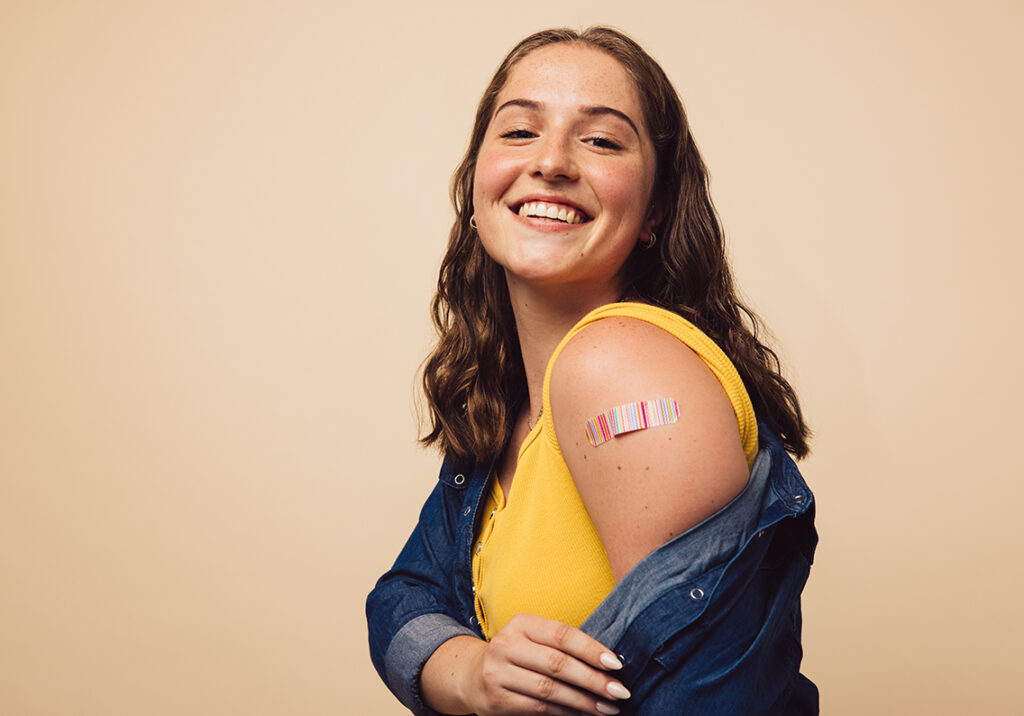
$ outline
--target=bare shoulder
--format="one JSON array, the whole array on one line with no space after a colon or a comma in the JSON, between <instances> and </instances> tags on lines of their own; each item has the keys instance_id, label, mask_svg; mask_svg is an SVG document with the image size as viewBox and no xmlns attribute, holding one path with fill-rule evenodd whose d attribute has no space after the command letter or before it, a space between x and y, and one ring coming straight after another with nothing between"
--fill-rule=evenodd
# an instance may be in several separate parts
<instances>
[{"instance_id":1,"label":"bare shoulder","mask_svg":"<svg viewBox=\"0 0 1024 716\"><path fill-rule=\"evenodd\" d=\"M580 494L608 554L616 581L649 552L714 513L741 491L749 476L735 413L724 388L702 359L674 335L644 320L610 317L589 324L568 342L554 363L550 386L551 411L558 443ZM620 405L671 398L679 407L678 421L626 433L594 447L586 437L586 422Z\"/></svg>"},{"instance_id":2,"label":"bare shoulder","mask_svg":"<svg viewBox=\"0 0 1024 716\"><path fill-rule=\"evenodd\" d=\"M702 359L683 342L663 329L640 319L609 317L588 325L569 341L560 354L553 368L550 390L557 435L563 451L578 443L584 434L585 420L619 405L665 397L675 399L681 410L678 427L665 426L659 429L666 439L683 430L693 431L697 423L707 426L708 438L734 444L742 459L742 448L734 410L721 384ZM576 430L570 420L581 416L584 421Z\"/></svg>"}]
</instances>

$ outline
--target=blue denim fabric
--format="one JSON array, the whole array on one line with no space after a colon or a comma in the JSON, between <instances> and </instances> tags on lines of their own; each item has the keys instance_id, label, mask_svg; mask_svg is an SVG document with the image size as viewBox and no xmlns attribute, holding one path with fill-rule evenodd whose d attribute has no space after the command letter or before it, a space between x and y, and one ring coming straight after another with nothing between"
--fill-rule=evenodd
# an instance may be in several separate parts
<instances>
[{"instance_id":1,"label":"blue denim fabric","mask_svg":"<svg viewBox=\"0 0 1024 716\"><path fill-rule=\"evenodd\" d=\"M583 624L581 629L619 654L626 666L615 674L633 694L628 701L616 703L625 715L654 716L669 714L818 714L818 692L813 683L800 674L800 594L807 578L817 540L813 524L813 496L777 436L764 422L759 423L760 449L746 488L719 512L646 556L628 573ZM427 659L442 642L461 633L482 637L475 618L471 566L475 518L492 465L461 466L445 461L439 481L422 510L417 527L391 569L378 582L367 601L370 648L374 666L396 696L415 714L435 716L419 696L419 675Z\"/></svg>"}]
</instances>

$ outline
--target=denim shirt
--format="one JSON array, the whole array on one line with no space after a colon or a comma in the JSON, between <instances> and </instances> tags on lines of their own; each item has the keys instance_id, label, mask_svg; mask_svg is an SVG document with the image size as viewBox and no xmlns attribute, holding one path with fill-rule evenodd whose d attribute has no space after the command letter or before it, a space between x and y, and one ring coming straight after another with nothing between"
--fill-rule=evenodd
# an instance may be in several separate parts
<instances>
[{"instance_id":1,"label":"denim shirt","mask_svg":"<svg viewBox=\"0 0 1024 716\"><path fill-rule=\"evenodd\" d=\"M760 448L745 489L721 510L646 556L617 585L580 628L620 656L625 668L613 673L633 695L616 705L626 714L656 716L667 714L818 714L818 688L798 671L802 655L800 595L807 578L817 541L812 494L775 432L759 421ZM366 601L372 663L393 693L415 714L436 716L420 697L419 676L426 661L441 643L459 634L483 638L475 617L471 566L475 519L493 465L464 466L445 460L438 484L422 508L418 525L390 571L380 578Z\"/></svg>"}]
</instances>

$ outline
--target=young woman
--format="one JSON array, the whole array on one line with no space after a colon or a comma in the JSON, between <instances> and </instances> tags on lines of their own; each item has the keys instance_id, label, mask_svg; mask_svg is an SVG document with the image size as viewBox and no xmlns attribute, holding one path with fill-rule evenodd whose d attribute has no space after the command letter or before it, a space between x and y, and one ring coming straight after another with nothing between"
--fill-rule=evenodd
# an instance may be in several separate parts
<instances>
[{"instance_id":1,"label":"young woman","mask_svg":"<svg viewBox=\"0 0 1024 716\"><path fill-rule=\"evenodd\" d=\"M469 148L452 181L456 215L433 306L440 341L425 365L424 384L433 422L426 440L446 455L440 478L404 551L367 599L371 652L378 673L416 714L817 713L817 688L800 674L800 597L816 542L811 495L787 453L806 455L808 435L795 394L780 372L775 355L756 338L756 321L736 298L702 163L678 97L662 70L636 43L615 30L600 27L581 32L554 29L527 37L506 56L481 100Z\"/></svg>"}]
</instances>

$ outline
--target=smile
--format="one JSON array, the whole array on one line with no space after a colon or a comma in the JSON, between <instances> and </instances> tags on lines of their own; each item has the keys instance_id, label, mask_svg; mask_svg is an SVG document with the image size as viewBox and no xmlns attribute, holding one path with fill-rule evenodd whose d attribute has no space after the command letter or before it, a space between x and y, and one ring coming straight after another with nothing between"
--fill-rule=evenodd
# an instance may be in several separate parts
<instances>
[{"instance_id":1,"label":"smile","mask_svg":"<svg viewBox=\"0 0 1024 716\"><path fill-rule=\"evenodd\" d=\"M581 210L574 207L553 203L536 201L522 203L517 212L519 216L541 218L571 224L578 224L589 221L589 217Z\"/></svg>"}]
</instances>

